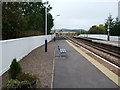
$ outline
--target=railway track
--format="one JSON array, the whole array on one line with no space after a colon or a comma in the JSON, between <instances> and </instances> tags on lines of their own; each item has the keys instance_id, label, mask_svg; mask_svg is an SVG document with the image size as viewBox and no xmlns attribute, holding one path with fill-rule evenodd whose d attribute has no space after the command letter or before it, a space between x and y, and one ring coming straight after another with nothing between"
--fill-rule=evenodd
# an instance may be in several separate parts
<instances>
[{"instance_id":1,"label":"railway track","mask_svg":"<svg viewBox=\"0 0 120 90\"><path fill-rule=\"evenodd\" d=\"M91 40L86 41L79 39L67 37L65 38L67 39L80 46L81 46L86 49L90 51L103 58L109 62L120 68L120 55L118 51L113 49L112 48L111 46L111 49L110 49L104 45L102 47L102 44L94 43L96 42L91 42Z\"/></svg>"},{"instance_id":2,"label":"railway track","mask_svg":"<svg viewBox=\"0 0 120 90\"><path fill-rule=\"evenodd\" d=\"M120 47L117 47L117 46L107 45L108 44L98 43L98 42L94 42L94 41L92 41L93 39L88 39L88 38L73 38L76 39L77 41L79 41L79 42L84 42L85 44L95 48L104 51L105 53L109 53L110 55L113 55L113 56L120 58ZM97 48L96 48L97 45ZM95 47L94 46L95 46ZM99 48L100 48L100 49ZM103 49L103 50L102 49Z\"/></svg>"}]
</instances>

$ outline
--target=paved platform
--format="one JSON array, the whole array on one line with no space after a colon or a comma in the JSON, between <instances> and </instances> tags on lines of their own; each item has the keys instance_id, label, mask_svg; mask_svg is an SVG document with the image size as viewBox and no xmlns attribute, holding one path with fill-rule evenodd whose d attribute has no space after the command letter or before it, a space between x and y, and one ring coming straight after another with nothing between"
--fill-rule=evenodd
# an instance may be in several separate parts
<instances>
[{"instance_id":1,"label":"paved platform","mask_svg":"<svg viewBox=\"0 0 120 90\"><path fill-rule=\"evenodd\" d=\"M80 38L89 39L93 41L94 42L105 44L109 45L114 46L120 47L120 38L118 38L118 41L111 41L99 39L95 38L85 37L79 36L75 36L76 38Z\"/></svg>"},{"instance_id":2,"label":"paved platform","mask_svg":"<svg viewBox=\"0 0 120 90\"><path fill-rule=\"evenodd\" d=\"M91 41L101 43L114 46L120 47L120 41L113 41L101 40L93 40Z\"/></svg>"},{"instance_id":3,"label":"paved platform","mask_svg":"<svg viewBox=\"0 0 120 90\"><path fill-rule=\"evenodd\" d=\"M55 65L55 69L54 80L53 87L56 88L118 88L118 86L113 82L99 70L85 58L79 53L71 46L62 38L58 38L60 39L56 41L56 52ZM67 51L67 55L63 57L59 57L57 46L59 45L61 48L65 48Z\"/></svg>"}]
</instances>

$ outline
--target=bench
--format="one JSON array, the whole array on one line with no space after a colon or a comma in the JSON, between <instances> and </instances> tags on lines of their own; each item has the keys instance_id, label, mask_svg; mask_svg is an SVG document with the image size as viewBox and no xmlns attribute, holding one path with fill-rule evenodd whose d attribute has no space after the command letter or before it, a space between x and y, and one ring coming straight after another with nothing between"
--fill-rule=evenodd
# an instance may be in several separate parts
<instances>
[{"instance_id":1,"label":"bench","mask_svg":"<svg viewBox=\"0 0 120 90\"><path fill-rule=\"evenodd\" d=\"M60 53L60 55L61 57L64 53L65 55L67 51L65 50L67 49L61 49L58 45L58 49Z\"/></svg>"}]
</instances>

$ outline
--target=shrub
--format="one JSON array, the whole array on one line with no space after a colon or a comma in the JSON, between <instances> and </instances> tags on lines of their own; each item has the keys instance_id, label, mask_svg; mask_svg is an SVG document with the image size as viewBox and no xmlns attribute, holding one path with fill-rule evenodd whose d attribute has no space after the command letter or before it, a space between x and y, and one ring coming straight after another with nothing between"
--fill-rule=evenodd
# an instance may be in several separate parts
<instances>
[{"instance_id":1,"label":"shrub","mask_svg":"<svg viewBox=\"0 0 120 90\"><path fill-rule=\"evenodd\" d=\"M31 82L37 80L38 80L37 76L34 75L29 73L23 73L19 74L16 78L17 80L22 81L26 80L27 81Z\"/></svg>"},{"instance_id":2,"label":"shrub","mask_svg":"<svg viewBox=\"0 0 120 90\"><path fill-rule=\"evenodd\" d=\"M6 89L4 90L16 90L18 88L24 89L27 88L36 88L37 82L39 81L40 82L39 78L37 76L30 73L26 73L22 72L22 70L21 65L15 60L17 59L13 59L12 64L11 62L10 69L8 71L9 79L10 79L7 83L4 89L4 87L3 86L3 90Z\"/></svg>"},{"instance_id":3,"label":"shrub","mask_svg":"<svg viewBox=\"0 0 120 90\"><path fill-rule=\"evenodd\" d=\"M19 74L16 78L18 80L22 82L23 81L28 81L30 83L31 87L32 88L36 88L36 86L37 82L41 83L39 78L35 75L28 73L23 73Z\"/></svg>"},{"instance_id":4,"label":"shrub","mask_svg":"<svg viewBox=\"0 0 120 90\"><path fill-rule=\"evenodd\" d=\"M7 86L6 84L5 89L11 89L20 88L20 81L11 79L9 81L8 79Z\"/></svg>"},{"instance_id":5,"label":"shrub","mask_svg":"<svg viewBox=\"0 0 120 90\"><path fill-rule=\"evenodd\" d=\"M20 84L20 88L25 88L23 89L27 88L31 88L31 86L30 82L26 81L21 81Z\"/></svg>"},{"instance_id":6,"label":"shrub","mask_svg":"<svg viewBox=\"0 0 120 90\"><path fill-rule=\"evenodd\" d=\"M24 89L27 88L31 88L31 86L29 82L27 81L21 81L20 83L20 81L16 79L14 80L15 79L10 79L7 83L7 85L2 89L5 90L15 90L19 88L23 89L24 87Z\"/></svg>"},{"instance_id":7,"label":"shrub","mask_svg":"<svg viewBox=\"0 0 120 90\"><path fill-rule=\"evenodd\" d=\"M22 70L21 65L15 60L17 59L13 59L12 64L11 62L10 69L8 71L9 78L12 79L16 79L16 76L22 72Z\"/></svg>"}]
</instances>

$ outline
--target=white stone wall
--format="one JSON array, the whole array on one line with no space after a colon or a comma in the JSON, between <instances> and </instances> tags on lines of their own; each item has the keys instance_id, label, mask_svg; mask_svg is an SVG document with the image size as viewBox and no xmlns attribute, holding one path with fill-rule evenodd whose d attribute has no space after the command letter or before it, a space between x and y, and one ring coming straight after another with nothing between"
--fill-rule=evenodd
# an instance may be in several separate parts
<instances>
[{"instance_id":1,"label":"white stone wall","mask_svg":"<svg viewBox=\"0 0 120 90\"><path fill-rule=\"evenodd\" d=\"M15 58L19 61L20 60L29 53L36 48L43 45L45 43L45 39L49 40L48 41L48 42L52 40L54 36L55 35L48 35L46 36L35 36L24 38L15 39L7 40L0 41L0 76L8 70L11 63L13 59L14 58Z\"/></svg>"}]
</instances>

